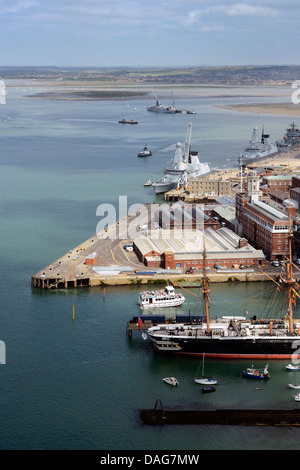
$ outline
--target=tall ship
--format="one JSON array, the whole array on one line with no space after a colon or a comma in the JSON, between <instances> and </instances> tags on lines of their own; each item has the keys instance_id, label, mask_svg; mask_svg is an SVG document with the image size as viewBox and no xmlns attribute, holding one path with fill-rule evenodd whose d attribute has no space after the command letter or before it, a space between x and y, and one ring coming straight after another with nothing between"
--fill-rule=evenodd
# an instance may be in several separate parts
<instances>
[{"instance_id":1,"label":"tall ship","mask_svg":"<svg viewBox=\"0 0 300 470\"><path fill-rule=\"evenodd\" d=\"M300 145L300 131L299 129L293 121L292 124L286 129L286 133L283 137L283 139L277 142L278 147L280 148L284 148L289 147L287 146L294 147Z\"/></svg>"},{"instance_id":2,"label":"tall ship","mask_svg":"<svg viewBox=\"0 0 300 470\"><path fill-rule=\"evenodd\" d=\"M173 105L166 106L160 103L157 97L153 92L154 95L156 100L154 105L148 106L147 109L149 111L159 113L167 113L171 114L180 113L183 112L175 107L174 98L173 101Z\"/></svg>"},{"instance_id":3,"label":"tall ship","mask_svg":"<svg viewBox=\"0 0 300 470\"><path fill-rule=\"evenodd\" d=\"M156 193L157 194L161 194L178 187L184 187L188 185L189 179L191 176L195 178L208 174L210 172L210 168L207 162L201 163L198 156L198 152L194 151L191 151L191 135L192 125L190 122L188 129L184 148L183 150L182 145L179 141L176 145L175 154L170 166L164 170L164 176L152 184Z\"/></svg>"},{"instance_id":4,"label":"tall ship","mask_svg":"<svg viewBox=\"0 0 300 470\"><path fill-rule=\"evenodd\" d=\"M254 126L251 139L248 145L238 160L240 165L245 166L252 164L265 158L269 157L278 153L278 149L277 144L273 144L270 142L270 138L269 134L265 134L263 129L261 137L259 137L258 128Z\"/></svg>"},{"instance_id":5,"label":"tall ship","mask_svg":"<svg viewBox=\"0 0 300 470\"><path fill-rule=\"evenodd\" d=\"M286 289L287 298L286 319L260 319L255 316L248 319L244 317L221 317L213 322L209 318L209 296L210 290L206 270L206 251L204 246L203 253L203 284L202 289L204 304L204 311L203 320L197 322L183 323L159 324L148 329L149 336L156 350L182 355L201 356L205 353L205 357L232 359L276 359L299 358L300 323L295 323L293 319L293 309L294 297L300 297L297 293L297 283L293 277L291 256L292 234L290 229L289 244L289 258L286 263L286 274L281 276L279 282L272 281L277 285L277 289Z\"/></svg>"}]
</instances>

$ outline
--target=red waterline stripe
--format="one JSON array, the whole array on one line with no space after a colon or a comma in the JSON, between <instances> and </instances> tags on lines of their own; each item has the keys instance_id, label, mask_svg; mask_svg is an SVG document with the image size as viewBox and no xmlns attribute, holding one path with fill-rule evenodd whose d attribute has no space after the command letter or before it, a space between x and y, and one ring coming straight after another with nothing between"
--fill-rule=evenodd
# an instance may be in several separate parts
<instances>
[{"instance_id":1,"label":"red waterline stripe","mask_svg":"<svg viewBox=\"0 0 300 470\"><path fill-rule=\"evenodd\" d=\"M208 358L234 359L268 359L283 360L295 358L300 358L300 355L288 354L233 354L211 353L205 353L205 357ZM195 357L203 356L203 353L187 353L178 351L176 354L185 355Z\"/></svg>"}]
</instances>

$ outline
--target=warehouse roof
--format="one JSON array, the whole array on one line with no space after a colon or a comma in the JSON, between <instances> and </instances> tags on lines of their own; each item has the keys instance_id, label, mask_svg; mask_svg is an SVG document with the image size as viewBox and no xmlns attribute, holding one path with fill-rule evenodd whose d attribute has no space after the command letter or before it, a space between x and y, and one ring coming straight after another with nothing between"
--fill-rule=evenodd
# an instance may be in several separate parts
<instances>
[{"instance_id":1,"label":"warehouse roof","mask_svg":"<svg viewBox=\"0 0 300 470\"><path fill-rule=\"evenodd\" d=\"M257 250L252 246L247 243L246 246L240 246L240 241L243 239L226 227L215 230L209 228L204 231L192 230L177 231L161 230L148 233L149 239L144 235L134 241L135 245L145 257L151 251L155 251L161 254L167 251L173 252L176 257L181 256L187 256L192 257L203 252L204 240L208 257L232 257L233 255L237 257L255 257L264 258L263 250ZM158 237L158 231L160 235L160 239ZM152 233L155 237L151 238Z\"/></svg>"}]
</instances>

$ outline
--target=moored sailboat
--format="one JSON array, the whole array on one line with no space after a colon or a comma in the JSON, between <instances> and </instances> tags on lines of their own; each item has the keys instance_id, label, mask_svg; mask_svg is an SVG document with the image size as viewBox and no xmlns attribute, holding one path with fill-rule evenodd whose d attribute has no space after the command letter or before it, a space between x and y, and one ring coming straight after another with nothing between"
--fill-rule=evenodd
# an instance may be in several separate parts
<instances>
[{"instance_id":1,"label":"moored sailboat","mask_svg":"<svg viewBox=\"0 0 300 470\"><path fill-rule=\"evenodd\" d=\"M205 377L204 374L204 365L205 353L203 353L202 370L202 377L198 379L198 378L195 377L194 380L195 383L205 385L213 385L217 384L217 380L213 377Z\"/></svg>"},{"instance_id":2,"label":"moored sailboat","mask_svg":"<svg viewBox=\"0 0 300 470\"><path fill-rule=\"evenodd\" d=\"M300 366L298 365L289 364L286 366L286 370L293 371L300 371Z\"/></svg>"}]
</instances>

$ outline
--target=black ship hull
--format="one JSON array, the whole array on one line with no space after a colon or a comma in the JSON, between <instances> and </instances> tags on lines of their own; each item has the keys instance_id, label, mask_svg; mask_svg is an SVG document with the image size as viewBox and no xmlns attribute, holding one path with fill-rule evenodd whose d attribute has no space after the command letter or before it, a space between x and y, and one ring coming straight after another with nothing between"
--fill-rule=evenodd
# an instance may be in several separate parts
<instances>
[{"instance_id":1,"label":"black ship hull","mask_svg":"<svg viewBox=\"0 0 300 470\"><path fill-rule=\"evenodd\" d=\"M273 338L219 338L210 338L172 339L172 345L162 341L157 342L158 338L156 336L154 343L157 350L174 354L194 356L202 356L205 352L205 357L231 359L281 359L300 358L300 342L299 337Z\"/></svg>"}]
</instances>

